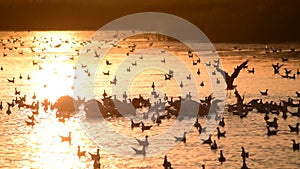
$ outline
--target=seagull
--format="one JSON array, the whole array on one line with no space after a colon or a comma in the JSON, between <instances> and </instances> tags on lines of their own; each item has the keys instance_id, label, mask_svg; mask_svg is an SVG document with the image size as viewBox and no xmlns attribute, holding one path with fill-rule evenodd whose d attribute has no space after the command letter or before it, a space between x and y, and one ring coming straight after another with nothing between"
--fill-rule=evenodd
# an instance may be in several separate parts
<instances>
[{"instance_id":1,"label":"seagull","mask_svg":"<svg viewBox=\"0 0 300 169\"><path fill-rule=\"evenodd\" d=\"M132 64L132 66L137 66L137 62L136 61L130 64Z\"/></svg>"},{"instance_id":2,"label":"seagull","mask_svg":"<svg viewBox=\"0 0 300 169\"><path fill-rule=\"evenodd\" d=\"M95 55L96 58L99 58L100 56L96 51L94 51ZM108 63L106 62L106 63ZM108 64L107 65L108 65Z\"/></svg>"},{"instance_id":3,"label":"seagull","mask_svg":"<svg viewBox=\"0 0 300 169\"><path fill-rule=\"evenodd\" d=\"M20 91L17 91L17 88L15 88L15 95L20 95Z\"/></svg>"},{"instance_id":4,"label":"seagull","mask_svg":"<svg viewBox=\"0 0 300 169\"><path fill-rule=\"evenodd\" d=\"M268 125L267 128L267 134L268 136L277 135L278 130L275 130L271 131Z\"/></svg>"},{"instance_id":5,"label":"seagull","mask_svg":"<svg viewBox=\"0 0 300 169\"><path fill-rule=\"evenodd\" d=\"M136 123L132 120L134 119L131 119L131 129L133 129L135 127L140 127L141 122Z\"/></svg>"},{"instance_id":6,"label":"seagull","mask_svg":"<svg viewBox=\"0 0 300 169\"><path fill-rule=\"evenodd\" d=\"M246 61L241 64L242 65L236 66L238 67L234 69L234 71L231 76L226 72L218 67L217 66L216 70L221 73L226 81L227 86L227 90L232 90L237 86L233 84L235 79L236 78L237 78L239 74L242 69L242 68L246 66L248 62L248 60L246 60Z\"/></svg>"},{"instance_id":7,"label":"seagull","mask_svg":"<svg viewBox=\"0 0 300 169\"><path fill-rule=\"evenodd\" d=\"M174 136L175 140L176 138L175 142L181 141L185 143L186 143L186 136L187 132L184 132L183 137L178 137Z\"/></svg>"},{"instance_id":8,"label":"seagull","mask_svg":"<svg viewBox=\"0 0 300 169\"><path fill-rule=\"evenodd\" d=\"M196 120L194 124L194 127L198 128L202 126L201 125L199 122L197 117Z\"/></svg>"},{"instance_id":9,"label":"seagull","mask_svg":"<svg viewBox=\"0 0 300 169\"><path fill-rule=\"evenodd\" d=\"M164 77L165 75L165 80L170 80L173 76L170 74L165 74Z\"/></svg>"},{"instance_id":10,"label":"seagull","mask_svg":"<svg viewBox=\"0 0 300 169\"><path fill-rule=\"evenodd\" d=\"M180 87L183 88L183 82L181 80Z\"/></svg>"},{"instance_id":11,"label":"seagull","mask_svg":"<svg viewBox=\"0 0 300 169\"><path fill-rule=\"evenodd\" d=\"M70 145L71 143L71 132L68 133L70 134L66 137L67 136L60 136L61 138L61 142L69 142Z\"/></svg>"},{"instance_id":12,"label":"seagull","mask_svg":"<svg viewBox=\"0 0 300 169\"><path fill-rule=\"evenodd\" d=\"M8 106L8 108L6 112L6 114L10 115L12 113L10 109L10 106Z\"/></svg>"},{"instance_id":13,"label":"seagull","mask_svg":"<svg viewBox=\"0 0 300 169\"><path fill-rule=\"evenodd\" d=\"M165 154L163 165L165 169L172 169L171 164L172 163L167 160L167 156Z\"/></svg>"},{"instance_id":14,"label":"seagull","mask_svg":"<svg viewBox=\"0 0 300 169\"><path fill-rule=\"evenodd\" d=\"M200 84L201 88L202 87L204 86L204 82L203 80Z\"/></svg>"},{"instance_id":15,"label":"seagull","mask_svg":"<svg viewBox=\"0 0 300 169\"><path fill-rule=\"evenodd\" d=\"M93 154L89 152L89 156L90 155L92 160L96 160L99 161L100 159L100 152L99 154L100 150L98 147L97 152L96 154Z\"/></svg>"},{"instance_id":16,"label":"seagull","mask_svg":"<svg viewBox=\"0 0 300 169\"><path fill-rule=\"evenodd\" d=\"M218 147L216 143L216 140L214 140L212 145L211 146L211 150L215 150L219 148Z\"/></svg>"},{"instance_id":17,"label":"seagull","mask_svg":"<svg viewBox=\"0 0 300 169\"><path fill-rule=\"evenodd\" d=\"M146 130L150 130L152 127L152 125L148 126L145 126L143 122L141 122L142 126L142 131Z\"/></svg>"},{"instance_id":18,"label":"seagull","mask_svg":"<svg viewBox=\"0 0 300 169\"><path fill-rule=\"evenodd\" d=\"M290 125L288 125L290 129L291 132L294 132L299 133L299 122L297 122L295 127L294 127Z\"/></svg>"},{"instance_id":19,"label":"seagull","mask_svg":"<svg viewBox=\"0 0 300 169\"><path fill-rule=\"evenodd\" d=\"M103 72L103 75L105 75L109 76L109 71L110 73L109 69L107 72Z\"/></svg>"},{"instance_id":20,"label":"seagull","mask_svg":"<svg viewBox=\"0 0 300 169\"><path fill-rule=\"evenodd\" d=\"M155 87L154 81L151 86L151 87L154 91Z\"/></svg>"},{"instance_id":21,"label":"seagull","mask_svg":"<svg viewBox=\"0 0 300 169\"><path fill-rule=\"evenodd\" d=\"M146 155L145 146L143 146L142 150L139 150L133 147L131 147L135 152L137 155L141 155L145 156Z\"/></svg>"},{"instance_id":22,"label":"seagull","mask_svg":"<svg viewBox=\"0 0 300 169\"><path fill-rule=\"evenodd\" d=\"M199 68L198 67L197 74L200 75L200 73L201 73Z\"/></svg>"},{"instance_id":23,"label":"seagull","mask_svg":"<svg viewBox=\"0 0 300 169\"><path fill-rule=\"evenodd\" d=\"M225 125L224 117L223 116L221 121L219 121L219 126L224 127Z\"/></svg>"},{"instance_id":24,"label":"seagull","mask_svg":"<svg viewBox=\"0 0 300 169\"><path fill-rule=\"evenodd\" d=\"M278 127L277 119L278 120L275 116L273 121L266 121L266 124L270 127L274 127L276 130Z\"/></svg>"},{"instance_id":25,"label":"seagull","mask_svg":"<svg viewBox=\"0 0 300 169\"><path fill-rule=\"evenodd\" d=\"M266 91L260 91L261 95L266 96L268 95L268 89L264 90Z\"/></svg>"},{"instance_id":26,"label":"seagull","mask_svg":"<svg viewBox=\"0 0 300 169\"><path fill-rule=\"evenodd\" d=\"M226 161L226 159L223 154L223 151L221 149L220 152L219 162L221 162L221 164Z\"/></svg>"},{"instance_id":27,"label":"seagull","mask_svg":"<svg viewBox=\"0 0 300 169\"><path fill-rule=\"evenodd\" d=\"M252 69L248 69L248 73L250 73L254 74L255 70L253 67Z\"/></svg>"},{"instance_id":28,"label":"seagull","mask_svg":"<svg viewBox=\"0 0 300 169\"><path fill-rule=\"evenodd\" d=\"M292 145L293 151L294 151L298 150L299 152L299 143L296 143L294 139L292 140L293 142L293 147Z\"/></svg>"},{"instance_id":29,"label":"seagull","mask_svg":"<svg viewBox=\"0 0 300 169\"><path fill-rule=\"evenodd\" d=\"M111 61L110 63L109 61L110 60L106 60L106 65L112 65Z\"/></svg>"},{"instance_id":30,"label":"seagull","mask_svg":"<svg viewBox=\"0 0 300 169\"><path fill-rule=\"evenodd\" d=\"M209 146L212 142L211 137L213 135L210 134L208 139L206 140L204 140L202 139L203 142L201 143L205 144L209 144Z\"/></svg>"},{"instance_id":31,"label":"seagull","mask_svg":"<svg viewBox=\"0 0 300 169\"><path fill-rule=\"evenodd\" d=\"M149 144L148 139L148 135L146 135L145 138L145 140L141 140L136 138L136 139L140 146L148 146Z\"/></svg>"},{"instance_id":32,"label":"seagull","mask_svg":"<svg viewBox=\"0 0 300 169\"><path fill-rule=\"evenodd\" d=\"M80 160L81 156L85 156L86 151L82 151L80 150L80 146L78 146L77 156L78 156Z\"/></svg>"},{"instance_id":33,"label":"seagull","mask_svg":"<svg viewBox=\"0 0 300 169\"><path fill-rule=\"evenodd\" d=\"M14 83L15 81L15 77L13 77L12 81L11 79L7 79L9 83Z\"/></svg>"},{"instance_id":34,"label":"seagull","mask_svg":"<svg viewBox=\"0 0 300 169\"><path fill-rule=\"evenodd\" d=\"M187 77L187 80L191 80L191 75L190 73ZM300 96L299 95L299 97L300 97Z\"/></svg>"},{"instance_id":35,"label":"seagull","mask_svg":"<svg viewBox=\"0 0 300 169\"><path fill-rule=\"evenodd\" d=\"M220 132L219 126L218 128L217 126L217 131L218 133L217 134L218 138L223 137L225 137L226 131L222 132L224 133Z\"/></svg>"},{"instance_id":36,"label":"seagull","mask_svg":"<svg viewBox=\"0 0 300 169\"><path fill-rule=\"evenodd\" d=\"M30 120L32 121L25 121L27 125L32 126L34 126L35 125L34 120Z\"/></svg>"}]
</instances>

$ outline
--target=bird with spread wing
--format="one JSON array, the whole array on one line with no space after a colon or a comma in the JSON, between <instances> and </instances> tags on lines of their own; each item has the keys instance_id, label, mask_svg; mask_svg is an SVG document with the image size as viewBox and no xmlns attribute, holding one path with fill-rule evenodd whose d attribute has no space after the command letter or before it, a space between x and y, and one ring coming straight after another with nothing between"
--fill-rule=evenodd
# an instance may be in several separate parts
<instances>
[{"instance_id":1,"label":"bird with spread wing","mask_svg":"<svg viewBox=\"0 0 300 169\"><path fill-rule=\"evenodd\" d=\"M236 78L237 78L242 68L243 70L244 66L245 68L248 62L248 60L247 60L240 65L235 68L234 71L231 76L226 72L218 67L215 69L222 74L226 82L227 86L227 90L231 90L235 89L236 85L233 85L233 83L235 79Z\"/></svg>"}]
</instances>

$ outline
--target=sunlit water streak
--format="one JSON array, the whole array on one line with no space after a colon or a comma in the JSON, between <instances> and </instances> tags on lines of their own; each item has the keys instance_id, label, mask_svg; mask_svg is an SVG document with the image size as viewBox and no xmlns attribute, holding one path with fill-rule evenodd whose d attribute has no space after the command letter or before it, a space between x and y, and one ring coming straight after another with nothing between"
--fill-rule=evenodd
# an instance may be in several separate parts
<instances>
[{"instance_id":1,"label":"sunlit water streak","mask_svg":"<svg viewBox=\"0 0 300 169\"><path fill-rule=\"evenodd\" d=\"M15 49L5 49L3 44L0 51L8 55L0 59L0 65L5 69L0 72L0 82L1 86L0 99L3 103L4 107L0 115L0 168L92 168L93 163L88 156L78 159L77 154L77 145L81 145L83 150L94 153L97 147L84 131L78 121L79 117L74 117L64 123L58 122L54 112L40 113L37 119L37 123L34 127L26 126L25 121L30 114L29 110L19 110L13 107L11 116L6 115L7 102L15 98L14 87L21 91L21 95L27 94L27 103L31 103L34 91L40 101L47 97L52 102L62 95L73 95L74 65L75 67L78 57L77 52L83 49L83 45L93 32L77 31L79 32L0 32L0 38L6 48L19 47ZM225 138L218 140L214 132L213 139L217 140L218 145L224 152L227 161L221 165L218 161L219 152L211 151L209 146L200 144L198 132L195 128L191 128L187 137L186 146L181 143L166 152L174 168L199 168L203 163L209 168L240 168L242 164L240 147L243 146L251 153L247 163L250 168L300 168L300 157L299 152L293 152L291 148L291 139L300 140L299 135L290 133L287 125L299 122L299 118L289 116L287 120L279 119L279 132L278 136L267 137L265 125L262 114L250 113L247 118L241 119L225 111L224 114L226 125L224 129L227 133ZM281 57L288 57L289 61L284 67L292 69L294 73L299 66L299 53L292 53L288 51L291 46L299 50L300 45L296 43L270 45L284 50L280 53L266 55L264 52L265 44L245 44L247 45L222 43L215 45L221 58L224 69L231 73L234 67L249 58L249 68L255 67L255 74L248 74L246 70L242 71L236 82L239 92L245 95L245 103L254 98L261 98L265 101L276 101L285 100L289 97L298 100L295 96L295 91L299 91L300 82L298 76L296 80L284 79L277 75L273 75L272 63L281 62ZM137 40L121 42L119 50L112 50L108 58L114 64L109 67L103 63L99 63L100 68L97 73L96 78L85 82L81 82L76 86L89 91L84 87L87 83L95 82L94 96L88 96L100 99L104 89L110 91L110 82L114 76L105 77L101 74L110 68L112 74L122 60L129 57L125 56L128 51L127 46L136 43L142 47L147 47L150 43L144 39ZM168 88L166 81L162 80L164 72L157 70L149 70L135 76L129 87L129 97L137 97L139 93L143 93L146 98L151 91L150 85L156 80L157 88L171 96L178 96L180 91L175 81L168 82ZM145 158L137 156L137 158L117 156L101 148L101 168L162 168L164 154ZM160 127L155 125L152 130L143 133L138 129L130 130L130 120L123 118L110 118L108 123L120 134L130 137L144 138L145 133L149 135L150 144L147 151L151 152L167 146L165 140L157 140L162 146L153 148L154 143L151 137L164 132L174 123L176 119L164 120ZM187 51L185 47L174 42L154 42L155 47L167 49L167 45L176 56L181 56L188 64L193 63L187 56ZM204 88L199 87L201 100L210 93L210 81L204 73L199 78L194 74L198 84L203 80L205 84ZM59 135L65 136L72 130L72 144L61 143ZM260 96L259 90L270 89L269 97ZM6 41L12 37L22 39L14 44ZM232 92L226 101L229 103L236 102ZM98 122L91 121L89 127L97 129ZM97 58L87 59L88 63L98 63ZM6 81L15 76L15 84L11 84ZM38 62L42 69L32 64L33 60ZM88 76L83 70L77 76ZM117 142L111 144L118 148L121 144ZM206 118L200 118L200 123L204 124ZM241 47L241 51L233 49L234 46ZM94 57L94 53L90 52L87 57ZM193 72L197 71L196 67L190 67ZM98 133L105 132L106 128L102 128ZM25 40L24 47L18 44ZM31 80L26 80L27 75L31 75ZM204 65L200 65L201 70L205 70ZM150 74L152 78L142 78ZM19 79L20 72L24 78ZM61 43L60 47L53 47ZM30 51L32 46L35 52ZM70 59L74 55L74 61ZM123 94L119 93L118 98ZM19 53L23 51L23 55ZM153 55L161 55L157 53Z\"/></svg>"}]
</instances>

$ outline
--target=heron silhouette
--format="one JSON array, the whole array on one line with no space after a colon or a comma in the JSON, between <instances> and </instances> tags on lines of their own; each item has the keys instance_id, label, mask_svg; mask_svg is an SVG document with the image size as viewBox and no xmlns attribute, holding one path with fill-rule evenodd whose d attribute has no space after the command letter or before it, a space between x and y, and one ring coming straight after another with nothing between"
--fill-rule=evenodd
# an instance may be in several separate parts
<instances>
[{"instance_id":1,"label":"heron silhouette","mask_svg":"<svg viewBox=\"0 0 300 169\"><path fill-rule=\"evenodd\" d=\"M226 82L227 86L226 90L227 88L227 90L231 90L235 89L236 85L233 84L233 83L235 79L236 78L237 78L239 74L242 69L243 68L247 65L248 61L247 59L246 61L241 64L235 68L233 73L230 76L227 72L223 70L218 67L215 69L222 74Z\"/></svg>"}]
</instances>

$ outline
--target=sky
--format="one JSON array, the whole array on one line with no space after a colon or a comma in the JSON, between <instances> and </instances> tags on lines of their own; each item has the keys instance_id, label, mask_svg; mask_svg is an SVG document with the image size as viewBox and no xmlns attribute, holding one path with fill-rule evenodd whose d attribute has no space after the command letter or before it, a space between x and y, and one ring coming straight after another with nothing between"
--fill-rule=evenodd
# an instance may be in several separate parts
<instances>
[{"instance_id":1,"label":"sky","mask_svg":"<svg viewBox=\"0 0 300 169\"><path fill-rule=\"evenodd\" d=\"M198 27L213 41L251 42L286 41L300 41L300 12L299 8L300 4L300 0L197 0L10 0L8 1L0 1L0 5L2 13L0 16L1 21L0 30L96 30L107 23L122 16L139 12L164 12L179 16L189 21Z\"/></svg>"}]
</instances>

